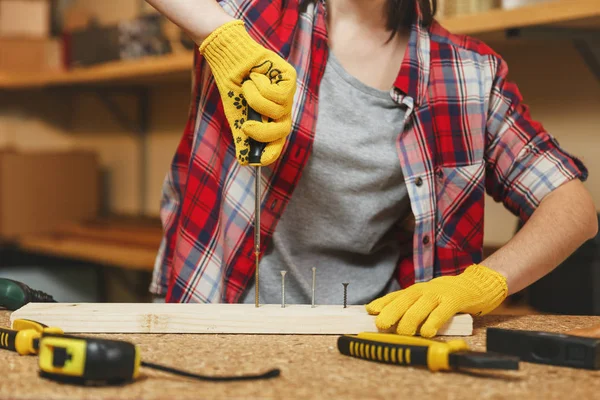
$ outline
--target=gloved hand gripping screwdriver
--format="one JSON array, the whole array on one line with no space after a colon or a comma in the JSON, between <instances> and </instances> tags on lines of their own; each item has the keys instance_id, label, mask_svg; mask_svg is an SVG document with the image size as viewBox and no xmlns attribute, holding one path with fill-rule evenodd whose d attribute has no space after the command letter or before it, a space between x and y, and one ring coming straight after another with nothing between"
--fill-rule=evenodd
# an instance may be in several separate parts
<instances>
[{"instance_id":1,"label":"gloved hand gripping screwdriver","mask_svg":"<svg viewBox=\"0 0 600 400\"><path fill-rule=\"evenodd\" d=\"M249 152L249 165L255 167L255 208L254 231L254 244L255 266L255 307L259 307L259 269L260 247L261 238L260 237L261 188L261 157L266 145L266 143L259 142L249 138L250 151ZM248 120L254 120L262 123L262 116L250 107L248 107Z\"/></svg>"}]
</instances>

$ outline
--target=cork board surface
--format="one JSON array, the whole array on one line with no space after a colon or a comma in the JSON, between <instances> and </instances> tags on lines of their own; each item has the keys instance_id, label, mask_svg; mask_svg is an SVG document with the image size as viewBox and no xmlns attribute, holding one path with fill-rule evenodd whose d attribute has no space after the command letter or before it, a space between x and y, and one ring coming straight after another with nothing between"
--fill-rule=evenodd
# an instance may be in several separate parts
<instances>
[{"instance_id":1,"label":"cork board surface","mask_svg":"<svg viewBox=\"0 0 600 400\"><path fill-rule=\"evenodd\" d=\"M203 374L232 374L261 372L276 367L282 370L281 377L265 381L223 383L199 382L144 369L138 382L115 388L82 388L55 383L39 378L37 374L37 358L33 356L24 357L8 351L0 351L0 363L3 376L0 380L0 399L272 399L329 399L333 398L440 399L536 399L595 398L600 391L600 372L522 363L519 371L487 373L430 372L419 368L390 366L343 356L336 349L336 336L199 335L167 335L122 334L96 336L130 341L140 345L143 360L185 368ZM465 338L473 350L485 350L485 327L499 327L560 332L600 324L600 317L560 316L510 316L503 315L476 318L474 336ZM8 326L9 312L0 311L0 326Z\"/></svg>"}]
</instances>

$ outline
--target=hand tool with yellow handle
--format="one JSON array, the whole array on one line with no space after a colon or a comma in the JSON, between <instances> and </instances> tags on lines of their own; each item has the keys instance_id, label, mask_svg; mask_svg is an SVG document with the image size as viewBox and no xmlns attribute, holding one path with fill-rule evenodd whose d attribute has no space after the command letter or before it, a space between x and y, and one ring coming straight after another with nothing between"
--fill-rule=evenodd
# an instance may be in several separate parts
<instances>
[{"instance_id":1,"label":"hand tool with yellow handle","mask_svg":"<svg viewBox=\"0 0 600 400\"><path fill-rule=\"evenodd\" d=\"M63 332L60 328L48 327L37 322L26 320L15 320L13 323L13 329L8 329L0 328L0 348L16 352L23 355L37 354L39 349L39 339L45 334L62 334Z\"/></svg>"},{"instance_id":2,"label":"hand tool with yellow handle","mask_svg":"<svg viewBox=\"0 0 600 400\"><path fill-rule=\"evenodd\" d=\"M462 340L452 340L447 342L435 341L417 337L392 334L364 332L357 335L344 335L338 338L338 349L342 354L367 360L396 365L413 366L424 366L433 371L461 369L489 369L516 370L519 366L519 358L489 353L470 351L467 344Z\"/></svg>"},{"instance_id":3,"label":"hand tool with yellow handle","mask_svg":"<svg viewBox=\"0 0 600 400\"><path fill-rule=\"evenodd\" d=\"M142 361L139 348L132 343L123 341L64 335L46 335L40 340L39 351L39 360L40 376L56 381L80 385L104 385L121 384L133 381L139 376L140 367L144 367L162 371L177 375L204 381L233 381L267 379L279 376L280 370L274 369L262 374L252 375L226 376L204 376L153 363Z\"/></svg>"},{"instance_id":4,"label":"hand tool with yellow handle","mask_svg":"<svg viewBox=\"0 0 600 400\"><path fill-rule=\"evenodd\" d=\"M488 350L509 355L518 356L523 361L540 364L561 366L581 369L600 370L600 338L586 337L557 333L537 331L515 330L496 328L488 328L486 335L486 345Z\"/></svg>"},{"instance_id":5,"label":"hand tool with yellow handle","mask_svg":"<svg viewBox=\"0 0 600 400\"><path fill-rule=\"evenodd\" d=\"M40 376L53 380L68 383L88 385L93 384L119 384L131 381L138 377L140 367L152 368L177 375L205 381L232 381L266 379L273 378L280 375L280 369L274 369L262 374L233 376L204 376L157 364L141 361L138 347L129 342L76 336L64 335L60 328L50 327L34 321L20 319L13 321L12 330L0 328L0 347L24 355L39 354Z\"/></svg>"},{"instance_id":6,"label":"hand tool with yellow handle","mask_svg":"<svg viewBox=\"0 0 600 400\"><path fill-rule=\"evenodd\" d=\"M121 341L61 335L46 335L40 340L39 351L39 360L40 376L60 382L86 385L95 384L119 384L134 380L138 377L141 362L139 349L132 343Z\"/></svg>"},{"instance_id":7,"label":"hand tool with yellow handle","mask_svg":"<svg viewBox=\"0 0 600 400\"><path fill-rule=\"evenodd\" d=\"M259 307L259 271L260 249L260 237L261 189L261 156L267 143L261 143L249 137L249 142L250 148L248 161L250 166L255 166L255 208L254 231L254 246L255 268L255 307ZM262 121L262 116L250 107L248 107L248 120Z\"/></svg>"}]
</instances>

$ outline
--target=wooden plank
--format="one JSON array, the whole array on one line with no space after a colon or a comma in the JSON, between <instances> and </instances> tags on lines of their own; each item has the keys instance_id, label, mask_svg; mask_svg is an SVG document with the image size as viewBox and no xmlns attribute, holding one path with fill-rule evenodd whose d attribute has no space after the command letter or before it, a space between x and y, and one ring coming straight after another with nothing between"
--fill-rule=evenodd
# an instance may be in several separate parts
<instances>
[{"instance_id":1,"label":"wooden plank","mask_svg":"<svg viewBox=\"0 0 600 400\"><path fill-rule=\"evenodd\" d=\"M56 86L62 86L116 83L130 83L134 81L146 81L151 84L159 79L190 78L193 62L193 52L189 53L156 57L150 57L134 60L111 62L95 66L76 68L68 71L36 74L14 74L4 73L0 74L0 88L13 89L23 89Z\"/></svg>"},{"instance_id":2,"label":"wooden plank","mask_svg":"<svg viewBox=\"0 0 600 400\"><path fill-rule=\"evenodd\" d=\"M483 13L477 13L440 19L440 24L453 33L472 35L504 30L513 28L573 22L581 20L590 20L600 16L600 0L555 0L547 2L539 3L508 10L496 9Z\"/></svg>"},{"instance_id":3,"label":"wooden plank","mask_svg":"<svg viewBox=\"0 0 600 400\"><path fill-rule=\"evenodd\" d=\"M363 306L351 306L344 308L340 305L319 305L313 308L309 305L289 305L284 308L279 305L263 305L257 308L252 304L163 304L141 303L59 303L55 304L43 303L31 303L12 313L11 322L17 319L30 319L52 326L57 326L69 333L209 333L246 334L355 334L367 331L376 331L374 320L375 316L368 315ZM467 336L472 334L473 326L472 317L466 314L456 316L440 330L439 335L456 336Z\"/></svg>"}]
</instances>

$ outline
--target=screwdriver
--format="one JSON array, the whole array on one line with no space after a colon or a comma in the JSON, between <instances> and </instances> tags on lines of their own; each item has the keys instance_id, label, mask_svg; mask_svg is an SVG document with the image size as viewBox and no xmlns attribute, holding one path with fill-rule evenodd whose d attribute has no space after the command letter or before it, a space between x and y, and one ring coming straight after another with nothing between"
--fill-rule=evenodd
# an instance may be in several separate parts
<instances>
[{"instance_id":1,"label":"screwdriver","mask_svg":"<svg viewBox=\"0 0 600 400\"><path fill-rule=\"evenodd\" d=\"M8 329L0 328L0 348L16 352L21 355L37 354L39 350L39 339L45 334L61 334L64 332L59 328L53 327L49 327L43 324L33 321L20 319L13 322L13 329Z\"/></svg>"},{"instance_id":2,"label":"screwdriver","mask_svg":"<svg viewBox=\"0 0 600 400\"><path fill-rule=\"evenodd\" d=\"M249 155L249 165L255 167L255 208L254 231L254 245L255 267L255 307L259 307L259 269L260 247L261 238L260 235L261 191L261 157L266 145L266 143L259 142L249 137L249 144L250 148ZM250 107L248 107L248 120L252 120L262 122L262 116Z\"/></svg>"},{"instance_id":3,"label":"screwdriver","mask_svg":"<svg viewBox=\"0 0 600 400\"><path fill-rule=\"evenodd\" d=\"M470 351L467 344L462 340L453 340L444 342L409 336L395 334L375 333L364 332L357 335L343 335L338 338L338 350L345 355L382 363L409 366L414 365L427 367L431 371L462 369L486 369L517 370L519 366L519 358L491 353Z\"/></svg>"},{"instance_id":4,"label":"screwdriver","mask_svg":"<svg viewBox=\"0 0 600 400\"><path fill-rule=\"evenodd\" d=\"M0 306L12 311L16 310L31 302L56 302L53 297L41 291L32 289L24 283L5 278L0 278Z\"/></svg>"}]
</instances>

